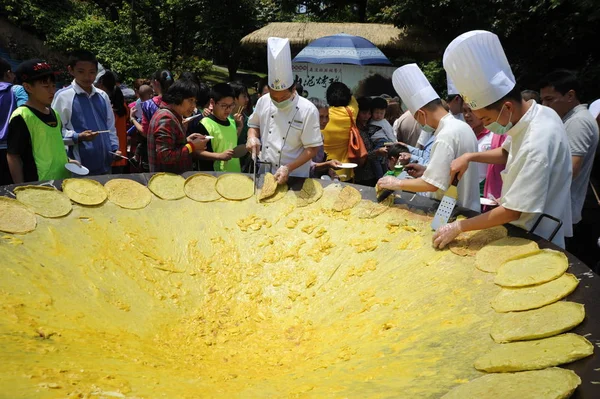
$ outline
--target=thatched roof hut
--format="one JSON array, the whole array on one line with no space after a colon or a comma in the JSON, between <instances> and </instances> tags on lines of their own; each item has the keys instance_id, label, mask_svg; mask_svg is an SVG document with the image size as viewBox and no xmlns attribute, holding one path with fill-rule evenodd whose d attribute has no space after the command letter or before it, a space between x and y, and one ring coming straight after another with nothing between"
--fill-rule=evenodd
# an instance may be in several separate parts
<instances>
[{"instance_id":1,"label":"thatched roof hut","mask_svg":"<svg viewBox=\"0 0 600 399\"><path fill-rule=\"evenodd\" d=\"M389 24L338 23L288 22L279 22L269 24L245 36L241 41L242 46L249 48L265 47L268 37L272 36L289 38L292 49L295 54L312 41L321 37L340 33L344 33L364 37L372 42L383 51L395 53L402 52L417 54L425 54L440 53L444 48L430 36L414 29L406 28L401 29Z\"/></svg>"}]
</instances>

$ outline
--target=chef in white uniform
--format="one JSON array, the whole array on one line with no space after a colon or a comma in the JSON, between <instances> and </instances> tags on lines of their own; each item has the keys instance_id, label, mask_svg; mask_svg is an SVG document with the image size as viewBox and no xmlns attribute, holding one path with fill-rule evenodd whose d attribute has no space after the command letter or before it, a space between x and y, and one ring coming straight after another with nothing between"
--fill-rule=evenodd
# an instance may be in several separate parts
<instances>
[{"instance_id":1,"label":"chef in white uniform","mask_svg":"<svg viewBox=\"0 0 600 399\"><path fill-rule=\"evenodd\" d=\"M498 207L487 213L470 219L456 221L441 227L434 235L434 246L442 248L454 239L460 232L484 229L508 223L530 230L541 214L547 214L563 221L562 227L552 241L564 249L564 237L571 235L570 183L572 174L569 144L562 121L554 111L531 100L527 103L523 100L510 66L497 36L488 31L471 31L458 36L446 49L443 60L445 70L451 77L465 100L488 129L495 133L510 135L501 148L479 153L465 154L452 163L452 174L462 175L471 162L482 162L490 164L506 164L506 168L502 173L503 185ZM547 239L558 224L545 217L534 233Z\"/></svg>"},{"instance_id":2,"label":"chef in white uniform","mask_svg":"<svg viewBox=\"0 0 600 399\"><path fill-rule=\"evenodd\" d=\"M416 165L412 166L421 169L417 175L422 174L421 178L402 180L390 176L386 176L380 179L377 184L379 188L391 190L402 190L414 192L433 192L435 198L440 199L451 184L450 174L450 166L452 161L461 155L477 151L477 141L470 126L454 117L442 107L440 98L428 81L424 74L416 64L409 64L399 68L394 72L392 80L395 89L423 130L433 133L435 137L430 156L428 166ZM458 184L458 194L457 205L480 212L478 175L478 169L474 167L468 169Z\"/></svg>"},{"instance_id":3,"label":"chef in white uniform","mask_svg":"<svg viewBox=\"0 0 600 399\"><path fill-rule=\"evenodd\" d=\"M278 184L286 183L288 176L309 177L310 167L310 161L316 154L319 147L323 145L323 141L320 129L318 110L311 102L296 93L292 68L290 47L288 39L270 37L268 41L268 83L269 93L260 97L253 113L248 120L249 132L246 146L252 154L260 154L259 160L272 163L270 172L275 174Z\"/></svg>"},{"instance_id":4,"label":"chef in white uniform","mask_svg":"<svg viewBox=\"0 0 600 399\"><path fill-rule=\"evenodd\" d=\"M454 117L462 121L465 121L463 113L463 99L453 82L449 75L447 73L447 95L448 93L447 101L450 111Z\"/></svg>"}]
</instances>

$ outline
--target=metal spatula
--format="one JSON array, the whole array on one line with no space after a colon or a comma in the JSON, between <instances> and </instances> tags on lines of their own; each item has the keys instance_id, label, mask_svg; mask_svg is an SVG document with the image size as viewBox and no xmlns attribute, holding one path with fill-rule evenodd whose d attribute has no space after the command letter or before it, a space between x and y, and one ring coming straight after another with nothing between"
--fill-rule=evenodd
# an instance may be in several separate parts
<instances>
[{"instance_id":1,"label":"metal spatula","mask_svg":"<svg viewBox=\"0 0 600 399\"><path fill-rule=\"evenodd\" d=\"M457 190L458 180L459 179L455 178L452 183L452 185L448 188L443 197L433 219L431 226L433 230L436 230L443 225L447 224L457 203L458 194Z\"/></svg>"}]
</instances>

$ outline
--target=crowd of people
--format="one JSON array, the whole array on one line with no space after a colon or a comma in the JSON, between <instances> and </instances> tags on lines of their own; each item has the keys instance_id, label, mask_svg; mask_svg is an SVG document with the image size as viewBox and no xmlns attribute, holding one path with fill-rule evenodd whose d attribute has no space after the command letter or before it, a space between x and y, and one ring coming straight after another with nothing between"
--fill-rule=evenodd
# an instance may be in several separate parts
<instances>
[{"instance_id":1,"label":"crowd of people","mask_svg":"<svg viewBox=\"0 0 600 399\"><path fill-rule=\"evenodd\" d=\"M478 31L457 37L447 49L443 59L448 79L448 96L442 100L415 63L398 68L391 79L398 96L356 97L343 82L333 82L327 89L325 98L304 98L296 86L291 68L291 57L288 39L270 38L268 42L269 77L258 82L255 102L242 82L219 83L210 87L188 71L176 77L170 70L158 70L148 79L135 79L132 91L120 82L118 75L100 65L93 53L78 50L70 55L67 68L74 81L56 92L55 72L47 62L37 59L25 61L13 72L6 60L0 60L0 185L70 177L64 165L72 162L88 169L90 175L137 172L168 172L205 171L250 172L255 158L264 172L272 172L281 185L291 176L338 180L391 190L406 190L439 199L452 183L458 186L458 205L484 213L476 218L452 222L436 231L434 245L442 248L462 231L477 230L509 222L529 230L541 214L547 214L563 222L558 234L550 238L554 222L543 220L537 232L563 247L577 237L597 147L600 101L588 106L582 102L577 74L562 69L548 74L535 90L520 90L497 37L490 32ZM391 175L399 167L405 173ZM465 50L476 56L463 57ZM356 167L343 166L356 161Z\"/></svg>"}]
</instances>

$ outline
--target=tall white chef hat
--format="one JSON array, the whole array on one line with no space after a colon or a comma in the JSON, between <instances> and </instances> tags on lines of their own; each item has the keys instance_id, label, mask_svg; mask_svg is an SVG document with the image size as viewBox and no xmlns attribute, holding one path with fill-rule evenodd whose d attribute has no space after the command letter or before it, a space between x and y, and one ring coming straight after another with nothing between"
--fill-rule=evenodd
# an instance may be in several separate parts
<instances>
[{"instance_id":1,"label":"tall white chef hat","mask_svg":"<svg viewBox=\"0 0 600 399\"><path fill-rule=\"evenodd\" d=\"M407 64L395 70L393 74L392 80L394 88L413 116L420 108L439 97L419 67L415 64Z\"/></svg>"},{"instance_id":2,"label":"tall white chef hat","mask_svg":"<svg viewBox=\"0 0 600 399\"><path fill-rule=\"evenodd\" d=\"M460 94L454 83L449 75L447 73L447 94L450 95L455 95Z\"/></svg>"},{"instance_id":3,"label":"tall white chef hat","mask_svg":"<svg viewBox=\"0 0 600 399\"><path fill-rule=\"evenodd\" d=\"M453 40L446 49L443 58L443 65L449 77L453 81L464 100L475 110L485 107L499 100L515 87L516 81L498 37L494 34L487 31L477 30L464 33Z\"/></svg>"},{"instance_id":4,"label":"tall white chef hat","mask_svg":"<svg viewBox=\"0 0 600 399\"><path fill-rule=\"evenodd\" d=\"M290 88L294 82L294 78L292 69L291 54L289 42L289 39L285 38L269 37L267 43L268 65L268 84L271 89L278 91L282 91Z\"/></svg>"}]
</instances>

